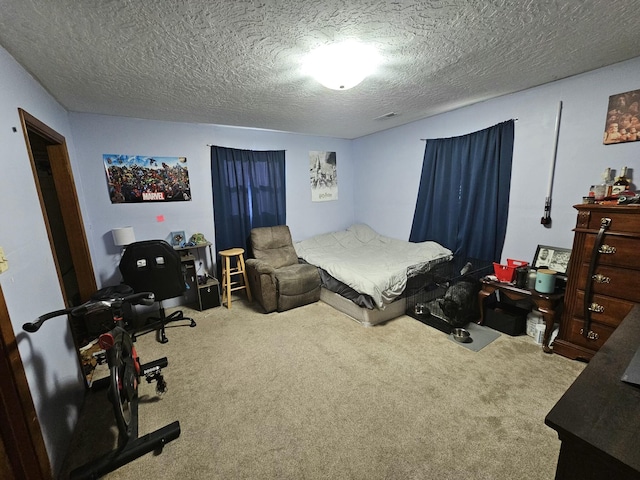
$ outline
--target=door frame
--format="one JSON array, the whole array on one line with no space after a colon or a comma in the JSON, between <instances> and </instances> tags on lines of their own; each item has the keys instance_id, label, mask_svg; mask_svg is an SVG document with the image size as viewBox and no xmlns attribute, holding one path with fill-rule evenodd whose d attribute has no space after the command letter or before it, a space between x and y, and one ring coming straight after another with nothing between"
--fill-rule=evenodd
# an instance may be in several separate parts
<instances>
[{"instance_id":1,"label":"door frame","mask_svg":"<svg viewBox=\"0 0 640 480\"><path fill-rule=\"evenodd\" d=\"M0 462L4 463L0 470L1 476L39 480L53 478L51 466L37 414L18 347L5 299L0 284L0 414ZM47 149L62 213L63 221L79 286L81 301L86 301L97 289L96 281L67 149L65 137L61 135L19 107L18 110L30 162L56 269L61 291L64 292L64 284L55 252L54 242L37 176L37 172L28 134L30 130L51 142ZM64 295L65 306L69 307L70 300Z\"/></svg>"},{"instance_id":2,"label":"door frame","mask_svg":"<svg viewBox=\"0 0 640 480\"><path fill-rule=\"evenodd\" d=\"M51 467L37 415L30 391L3 293L0 284L0 413L0 456L0 460L4 465L0 471L2 478L21 478L37 480L52 478Z\"/></svg>"},{"instance_id":3,"label":"door frame","mask_svg":"<svg viewBox=\"0 0 640 480\"><path fill-rule=\"evenodd\" d=\"M47 149L50 159L54 181L60 203L64 226L68 241L80 291L81 302L87 301L97 289L93 267L89 248L70 162L67 149L65 137L55 131L19 107L18 109L36 186L37 191L61 289L64 293L62 274L54 250L53 238L50 225L47 218L43 196L40 190L35 163L28 136L28 130L32 130L52 143ZM70 307L69 299L65 297L66 307Z\"/></svg>"}]
</instances>

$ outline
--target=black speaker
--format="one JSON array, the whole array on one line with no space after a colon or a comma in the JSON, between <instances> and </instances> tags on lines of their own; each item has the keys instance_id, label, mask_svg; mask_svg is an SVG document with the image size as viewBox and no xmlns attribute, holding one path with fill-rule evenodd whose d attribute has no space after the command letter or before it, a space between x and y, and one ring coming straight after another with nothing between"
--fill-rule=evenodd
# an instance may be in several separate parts
<instances>
[{"instance_id":1,"label":"black speaker","mask_svg":"<svg viewBox=\"0 0 640 480\"><path fill-rule=\"evenodd\" d=\"M205 285L198 286L198 298L199 302L198 306L200 311L215 307L221 306L219 287L219 282L215 279L210 279Z\"/></svg>"}]
</instances>

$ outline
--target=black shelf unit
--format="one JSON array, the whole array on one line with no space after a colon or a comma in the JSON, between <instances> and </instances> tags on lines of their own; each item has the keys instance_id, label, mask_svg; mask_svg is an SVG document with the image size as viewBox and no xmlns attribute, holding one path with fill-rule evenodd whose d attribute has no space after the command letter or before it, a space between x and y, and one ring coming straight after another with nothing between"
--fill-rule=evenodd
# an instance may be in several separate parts
<instances>
[{"instance_id":1,"label":"black shelf unit","mask_svg":"<svg viewBox=\"0 0 640 480\"><path fill-rule=\"evenodd\" d=\"M187 289L184 295L188 304L200 311L215 307L220 306L220 293L219 282L212 273L214 270L210 241L192 246L178 247L173 247L180 253L182 262ZM199 268L202 265L202 272L201 274Z\"/></svg>"}]
</instances>

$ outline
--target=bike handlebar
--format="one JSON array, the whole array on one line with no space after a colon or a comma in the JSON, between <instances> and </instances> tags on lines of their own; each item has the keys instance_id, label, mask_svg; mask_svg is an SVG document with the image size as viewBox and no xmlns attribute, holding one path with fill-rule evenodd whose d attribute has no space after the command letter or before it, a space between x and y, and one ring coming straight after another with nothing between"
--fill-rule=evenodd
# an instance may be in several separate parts
<instances>
[{"instance_id":1,"label":"bike handlebar","mask_svg":"<svg viewBox=\"0 0 640 480\"><path fill-rule=\"evenodd\" d=\"M52 318L66 314L70 314L76 316L82 316L90 313L102 311L115 307L119 307L126 303L134 304L151 305L155 302L155 295L151 292L142 292L124 296L118 296L107 299L92 299L78 306L49 312L38 317L36 321L23 324L22 329L27 332L32 333L37 332L45 321Z\"/></svg>"}]
</instances>

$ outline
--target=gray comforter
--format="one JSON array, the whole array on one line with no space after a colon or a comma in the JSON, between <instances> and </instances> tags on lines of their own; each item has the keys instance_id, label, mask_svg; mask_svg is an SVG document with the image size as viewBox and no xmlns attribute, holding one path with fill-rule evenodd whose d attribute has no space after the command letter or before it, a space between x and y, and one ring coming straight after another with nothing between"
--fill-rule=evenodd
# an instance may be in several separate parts
<instances>
[{"instance_id":1,"label":"gray comforter","mask_svg":"<svg viewBox=\"0 0 640 480\"><path fill-rule=\"evenodd\" d=\"M438 243L430 241L414 243L382 236L365 224L355 224L345 230L315 236L293 244L298 256L308 263L318 266L340 281L357 291L370 296L378 308L382 308L403 293L406 286L408 268L438 260L452 259L452 252Z\"/></svg>"}]
</instances>

